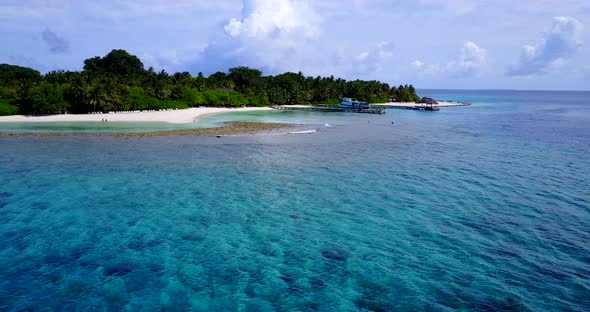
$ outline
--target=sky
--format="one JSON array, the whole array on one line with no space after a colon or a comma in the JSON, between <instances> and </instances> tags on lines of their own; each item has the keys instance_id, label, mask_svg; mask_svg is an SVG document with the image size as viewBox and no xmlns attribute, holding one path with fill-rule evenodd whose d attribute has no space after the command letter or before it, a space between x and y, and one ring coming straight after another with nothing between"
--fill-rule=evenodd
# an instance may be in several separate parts
<instances>
[{"instance_id":1,"label":"sky","mask_svg":"<svg viewBox=\"0 0 590 312\"><path fill-rule=\"evenodd\" d=\"M0 62L30 67L45 72L58 69L81 70L85 59L96 56L103 56L113 49L124 49L140 58L147 67L170 72L185 71L209 74L238 66L257 67L268 75L290 71L312 76L334 76L349 79L380 80L394 85L411 83L418 88L568 90L590 90L590 0L314 0L181 0L167 1L145 0L0 0Z\"/></svg>"}]
</instances>

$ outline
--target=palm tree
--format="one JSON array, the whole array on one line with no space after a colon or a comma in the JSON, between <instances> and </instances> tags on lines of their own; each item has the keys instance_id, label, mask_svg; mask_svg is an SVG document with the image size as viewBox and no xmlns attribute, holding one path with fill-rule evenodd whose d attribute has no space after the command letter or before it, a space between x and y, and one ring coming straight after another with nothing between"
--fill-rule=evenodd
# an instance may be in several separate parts
<instances>
[{"instance_id":1,"label":"palm tree","mask_svg":"<svg viewBox=\"0 0 590 312\"><path fill-rule=\"evenodd\" d=\"M98 83L93 83L93 84L89 86L86 93L87 95L87 104L88 104L92 107L92 111L95 112L97 107L102 107L107 101L107 94L104 89L102 85Z\"/></svg>"}]
</instances>

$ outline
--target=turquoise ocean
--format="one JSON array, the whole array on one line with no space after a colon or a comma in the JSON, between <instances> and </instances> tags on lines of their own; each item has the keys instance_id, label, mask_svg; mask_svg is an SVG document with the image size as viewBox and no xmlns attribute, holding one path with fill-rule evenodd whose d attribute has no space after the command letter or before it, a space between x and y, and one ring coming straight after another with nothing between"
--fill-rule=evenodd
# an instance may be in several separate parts
<instances>
[{"instance_id":1,"label":"turquoise ocean","mask_svg":"<svg viewBox=\"0 0 590 312\"><path fill-rule=\"evenodd\" d=\"M288 130L276 130L268 134L221 137L0 137L0 311L590 311L590 92L421 90L418 94L439 99L473 102L473 106L443 109L437 113L389 109L385 115L269 111L215 115L205 118L202 124L181 127L211 126L238 120L298 123L318 132L303 134L287 134ZM180 127L163 124L115 125L103 130L104 125L32 125L13 124L0 126L0 131L84 131L89 132L136 131Z\"/></svg>"}]
</instances>

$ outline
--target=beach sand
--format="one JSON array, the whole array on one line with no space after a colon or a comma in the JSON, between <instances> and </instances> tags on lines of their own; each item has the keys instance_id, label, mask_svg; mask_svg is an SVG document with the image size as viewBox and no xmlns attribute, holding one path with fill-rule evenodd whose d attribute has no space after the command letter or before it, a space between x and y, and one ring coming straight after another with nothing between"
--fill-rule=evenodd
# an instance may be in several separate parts
<instances>
[{"instance_id":1,"label":"beach sand","mask_svg":"<svg viewBox=\"0 0 590 312\"><path fill-rule=\"evenodd\" d=\"M206 115L230 112L257 111L262 110L269 110L272 108L264 107L223 108L215 107L200 107L194 108L165 111L135 112L114 113L104 114L67 114L40 116L25 116L21 115L5 116L0 116L0 122L101 122L104 118L110 122L162 122L179 124L186 123L191 123Z\"/></svg>"}]
</instances>

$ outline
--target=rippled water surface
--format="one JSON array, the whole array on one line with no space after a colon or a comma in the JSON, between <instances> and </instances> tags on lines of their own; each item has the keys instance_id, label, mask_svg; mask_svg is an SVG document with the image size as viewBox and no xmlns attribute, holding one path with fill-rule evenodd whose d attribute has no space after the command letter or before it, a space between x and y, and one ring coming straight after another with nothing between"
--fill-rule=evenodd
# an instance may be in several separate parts
<instances>
[{"instance_id":1,"label":"rippled water surface","mask_svg":"<svg viewBox=\"0 0 590 312\"><path fill-rule=\"evenodd\" d=\"M562 92L458 91L424 90L421 94L445 99L475 102L473 107L448 109L433 113L393 110L382 116L341 114L271 113L226 114L208 117L210 123L244 119L318 124L316 133L293 135L265 135L217 138L199 137L129 138L87 137L0 137L0 311L42 310L217 311L590 311L590 116L590 93Z\"/></svg>"}]
</instances>

